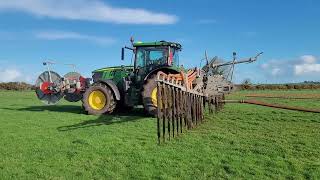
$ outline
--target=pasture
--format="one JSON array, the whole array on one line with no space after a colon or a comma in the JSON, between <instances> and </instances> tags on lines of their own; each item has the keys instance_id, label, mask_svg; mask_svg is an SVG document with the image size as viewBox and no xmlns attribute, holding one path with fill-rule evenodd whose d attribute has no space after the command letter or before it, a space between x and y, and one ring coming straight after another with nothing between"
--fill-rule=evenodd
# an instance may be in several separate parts
<instances>
[{"instance_id":1,"label":"pasture","mask_svg":"<svg viewBox=\"0 0 320 180\"><path fill-rule=\"evenodd\" d=\"M70 103L63 101L55 106L45 106L36 99L34 92L0 91L0 179L7 179L127 179L209 179L224 178L231 179L264 179L268 178L277 179L320 179L320 114L291 111L244 104L227 104L223 110L217 114L211 115L206 114L206 122L171 141L161 145L157 145L156 128L156 119L145 116L143 111L138 109L131 112L121 112L115 115L95 116L83 114L80 103ZM320 99L304 99L300 100L284 99L264 99L264 101L316 109L320 109ZM320 94L319 90L315 91L309 90L293 91L254 91L255 94L262 93L277 94L281 93L300 94ZM241 99L251 91L240 91L228 97L230 99Z\"/></svg>"}]
</instances>

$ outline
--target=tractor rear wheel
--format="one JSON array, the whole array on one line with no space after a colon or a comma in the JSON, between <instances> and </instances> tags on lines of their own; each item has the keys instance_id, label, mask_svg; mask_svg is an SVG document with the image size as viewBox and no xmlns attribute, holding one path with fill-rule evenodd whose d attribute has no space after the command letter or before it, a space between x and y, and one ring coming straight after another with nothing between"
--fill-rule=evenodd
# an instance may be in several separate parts
<instances>
[{"instance_id":1,"label":"tractor rear wheel","mask_svg":"<svg viewBox=\"0 0 320 180\"><path fill-rule=\"evenodd\" d=\"M157 90L156 75L154 75L150 77L144 85L143 88L142 96L143 100L144 109L151 115L156 115L157 111Z\"/></svg>"},{"instance_id":2,"label":"tractor rear wheel","mask_svg":"<svg viewBox=\"0 0 320 180\"><path fill-rule=\"evenodd\" d=\"M83 96L82 103L83 101L83 106L85 110L88 114L97 115L108 113L112 113L114 110L116 106L116 102L114 98L114 95L111 89L106 85L102 83L96 83L91 86L91 87L87 89Z\"/></svg>"}]
</instances>

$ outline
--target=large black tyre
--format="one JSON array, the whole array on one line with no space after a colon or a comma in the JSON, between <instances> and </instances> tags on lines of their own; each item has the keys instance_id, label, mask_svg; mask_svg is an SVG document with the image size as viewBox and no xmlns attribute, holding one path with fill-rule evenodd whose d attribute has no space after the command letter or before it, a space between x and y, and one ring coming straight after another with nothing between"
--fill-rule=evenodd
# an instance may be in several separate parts
<instances>
[{"instance_id":1,"label":"large black tyre","mask_svg":"<svg viewBox=\"0 0 320 180\"><path fill-rule=\"evenodd\" d=\"M84 110L89 114L95 115L99 115L109 113L109 114L113 112L116 107L116 102L114 96L114 94L110 88L106 85L102 83L96 83L87 89L83 96L83 97L82 101Z\"/></svg>"},{"instance_id":2,"label":"large black tyre","mask_svg":"<svg viewBox=\"0 0 320 180\"><path fill-rule=\"evenodd\" d=\"M143 87L142 97L143 101L144 109L151 115L155 116L157 113L156 93L157 84L156 79L156 75L152 75L146 82Z\"/></svg>"}]
</instances>

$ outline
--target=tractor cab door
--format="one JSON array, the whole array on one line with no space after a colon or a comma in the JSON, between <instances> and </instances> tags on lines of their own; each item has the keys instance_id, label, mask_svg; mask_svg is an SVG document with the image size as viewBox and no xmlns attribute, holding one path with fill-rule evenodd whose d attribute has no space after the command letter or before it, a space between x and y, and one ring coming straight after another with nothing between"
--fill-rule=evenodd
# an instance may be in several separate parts
<instances>
[{"instance_id":1,"label":"tractor cab door","mask_svg":"<svg viewBox=\"0 0 320 180\"><path fill-rule=\"evenodd\" d=\"M136 52L135 63L135 72L136 80L137 82L141 82L147 74L153 70L162 66L168 66L168 48L166 47L139 47Z\"/></svg>"}]
</instances>

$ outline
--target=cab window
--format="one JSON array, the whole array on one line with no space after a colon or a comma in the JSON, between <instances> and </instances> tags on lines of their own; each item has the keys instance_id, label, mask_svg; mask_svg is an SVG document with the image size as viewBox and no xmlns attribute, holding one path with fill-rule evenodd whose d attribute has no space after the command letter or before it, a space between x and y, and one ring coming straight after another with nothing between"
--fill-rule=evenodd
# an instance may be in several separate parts
<instances>
[{"instance_id":1,"label":"cab window","mask_svg":"<svg viewBox=\"0 0 320 180\"><path fill-rule=\"evenodd\" d=\"M175 50L174 48L173 53L173 58L172 65L175 66L179 66L179 50Z\"/></svg>"},{"instance_id":2,"label":"cab window","mask_svg":"<svg viewBox=\"0 0 320 180\"><path fill-rule=\"evenodd\" d=\"M137 51L136 56L136 65L134 66L139 67L144 67L145 65L145 61L146 51L144 49L140 49L140 47Z\"/></svg>"},{"instance_id":3,"label":"cab window","mask_svg":"<svg viewBox=\"0 0 320 180\"><path fill-rule=\"evenodd\" d=\"M156 47L158 48L152 47L140 47L137 49L136 58L136 67L143 67L151 65L158 65L165 64L167 59L167 50L166 48L162 48Z\"/></svg>"}]
</instances>

